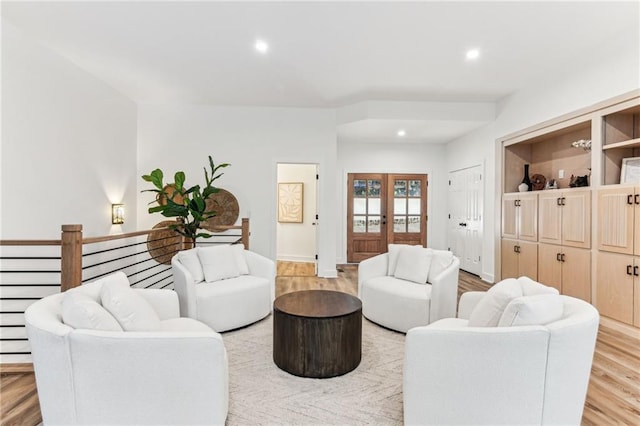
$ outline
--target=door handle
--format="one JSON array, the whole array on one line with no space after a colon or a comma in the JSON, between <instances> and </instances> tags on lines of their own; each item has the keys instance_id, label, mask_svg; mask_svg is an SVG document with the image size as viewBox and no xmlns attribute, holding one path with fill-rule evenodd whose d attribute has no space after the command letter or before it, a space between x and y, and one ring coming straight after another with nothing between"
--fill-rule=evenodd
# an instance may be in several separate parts
<instances>
[{"instance_id":1,"label":"door handle","mask_svg":"<svg viewBox=\"0 0 640 426\"><path fill-rule=\"evenodd\" d=\"M632 265L627 265L626 271L627 275L632 275Z\"/></svg>"},{"instance_id":2,"label":"door handle","mask_svg":"<svg viewBox=\"0 0 640 426\"><path fill-rule=\"evenodd\" d=\"M459 223L459 226L463 226L465 227L468 225L465 223Z\"/></svg>"}]
</instances>

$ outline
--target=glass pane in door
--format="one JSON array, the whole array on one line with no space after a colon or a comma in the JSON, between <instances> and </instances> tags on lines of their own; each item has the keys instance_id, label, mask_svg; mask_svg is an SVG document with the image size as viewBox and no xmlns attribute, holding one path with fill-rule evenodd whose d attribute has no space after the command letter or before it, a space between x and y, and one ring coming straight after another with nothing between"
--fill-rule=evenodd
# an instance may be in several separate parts
<instances>
[{"instance_id":1,"label":"glass pane in door","mask_svg":"<svg viewBox=\"0 0 640 426\"><path fill-rule=\"evenodd\" d=\"M354 197L365 197L366 195L366 180L354 180L353 185L353 193Z\"/></svg>"},{"instance_id":2,"label":"glass pane in door","mask_svg":"<svg viewBox=\"0 0 640 426\"><path fill-rule=\"evenodd\" d=\"M363 215L367 213L366 208L366 202L367 200L363 198L354 198L353 201L353 213L357 215Z\"/></svg>"},{"instance_id":3,"label":"glass pane in door","mask_svg":"<svg viewBox=\"0 0 640 426\"><path fill-rule=\"evenodd\" d=\"M369 180L368 183L368 190L367 195L370 197L380 197L381 185L381 181L379 180Z\"/></svg>"},{"instance_id":4,"label":"glass pane in door","mask_svg":"<svg viewBox=\"0 0 640 426\"><path fill-rule=\"evenodd\" d=\"M354 214L353 221L353 232L359 233L363 233L366 232L366 216L355 216Z\"/></svg>"},{"instance_id":5,"label":"glass pane in door","mask_svg":"<svg viewBox=\"0 0 640 426\"><path fill-rule=\"evenodd\" d=\"M406 198L394 198L394 214L397 215L405 215L407 212L406 206L407 202Z\"/></svg>"},{"instance_id":6,"label":"glass pane in door","mask_svg":"<svg viewBox=\"0 0 640 426\"><path fill-rule=\"evenodd\" d=\"M402 233L406 232L406 216L394 216L394 226L393 228L395 233Z\"/></svg>"},{"instance_id":7,"label":"glass pane in door","mask_svg":"<svg viewBox=\"0 0 640 426\"><path fill-rule=\"evenodd\" d=\"M368 216L368 223L367 228L368 232L380 232L380 216Z\"/></svg>"},{"instance_id":8,"label":"glass pane in door","mask_svg":"<svg viewBox=\"0 0 640 426\"><path fill-rule=\"evenodd\" d=\"M410 198L407 200L408 204L408 208L407 213L410 215L420 215L421 213L421 199Z\"/></svg>"},{"instance_id":9,"label":"glass pane in door","mask_svg":"<svg viewBox=\"0 0 640 426\"><path fill-rule=\"evenodd\" d=\"M421 195L421 181L419 180L410 180L409 183L409 196L412 197L420 197Z\"/></svg>"},{"instance_id":10,"label":"glass pane in door","mask_svg":"<svg viewBox=\"0 0 640 426\"><path fill-rule=\"evenodd\" d=\"M405 180L395 180L394 185L394 196L399 197L406 197L407 195L407 181Z\"/></svg>"},{"instance_id":11,"label":"glass pane in door","mask_svg":"<svg viewBox=\"0 0 640 426\"><path fill-rule=\"evenodd\" d=\"M368 201L368 213L371 215L380 215L381 206L381 202L380 198L369 198Z\"/></svg>"},{"instance_id":12,"label":"glass pane in door","mask_svg":"<svg viewBox=\"0 0 640 426\"><path fill-rule=\"evenodd\" d=\"M408 232L412 232L419 233L420 231L420 216L408 216L408 222L407 229L408 227Z\"/></svg>"}]
</instances>

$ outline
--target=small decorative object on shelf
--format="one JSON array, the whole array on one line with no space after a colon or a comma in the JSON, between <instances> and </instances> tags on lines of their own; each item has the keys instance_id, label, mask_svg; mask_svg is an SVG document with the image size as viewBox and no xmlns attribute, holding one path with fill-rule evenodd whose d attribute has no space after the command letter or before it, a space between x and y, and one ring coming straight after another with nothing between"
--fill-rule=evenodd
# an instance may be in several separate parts
<instances>
[{"instance_id":1,"label":"small decorative object on shelf","mask_svg":"<svg viewBox=\"0 0 640 426\"><path fill-rule=\"evenodd\" d=\"M524 192L531 191L532 189L532 183L529 176L529 164L525 164L524 167L524 176L522 182L518 187L519 192ZM524 186L524 185L526 185L526 190Z\"/></svg>"},{"instance_id":2,"label":"small decorative object on shelf","mask_svg":"<svg viewBox=\"0 0 640 426\"><path fill-rule=\"evenodd\" d=\"M575 148L582 148L586 151L590 151L591 149L591 140L589 139L582 139L575 141L570 145Z\"/></svg>"},{"instance_id":3,"label":"small decorative object on shelf","mask_svg":"<svg viewBox=\"0 0 640 426\"><path fill-rule=\"evenodd\" d=\"M555 179L551 179L546 183L545 188L546 189L557 189L558 187L557 182Z\"/></svg>"},{"instance_id":4,"label":"small decorative object on shelf","mask_svg":"<svg viewBox=\"0 0 640 426\"><path fill-rule=\"evenodd\" d=\"M547 181L545 177L546 176L544 176L540 174L534 174L531 179L532 183L532 189L535 191L544 189Z\"/></svg>"},{"instance_id":5,"label":"small decorative object on shelf","mask_svg":"<svg viewBox=\"0 0 640 426\"><path fill-rule=\"evenodd\" d=\"M581 176L577 176L571 175L569 187L585 187L589 186L588 175Z\"/></svg>"}]
</instances>

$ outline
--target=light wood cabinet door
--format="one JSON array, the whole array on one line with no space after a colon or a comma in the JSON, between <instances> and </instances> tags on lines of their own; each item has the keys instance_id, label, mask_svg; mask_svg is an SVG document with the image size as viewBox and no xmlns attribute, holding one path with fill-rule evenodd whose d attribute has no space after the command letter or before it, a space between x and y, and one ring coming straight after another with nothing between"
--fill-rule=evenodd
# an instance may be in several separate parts
<instances>
[{"instance_id":1,"label":"light wood cabinet door","mask_svg":"<svg viewBox=\"0 0 640 426\"><path fill-rule=\"evenodd\" d=\"M560 292L562 292L562 263L558 260L561 253L562 246L541 243L538 247L538 281L542 284L556 288Z\"/></svg>"},{"instance_id":2,"label":"light wood cabinet door","mask_svg":"<svg viewBox=\"0 0 640 426\"><path fill-rule=\"evenodd\" d=\"M634 191L632 187L618 187L598 190L598 249L610 252L630 254L634 253Z\"/></svg>"},{"instance_id":3,"label":"light wood cabinet door","mask_svg":"<svg viewBox=\"0 0 640 426\"><path fill-rule=\"evenodd\" d=\"M562 193L561 207L562 211L562 245L583 248L591 248L591 190L571 190Z\"/></svg>"},{"instance_id":4,"label":"light wood cabinet door","mask_svg":"<svg viewBox=\"0 0 640 426\"><path fill-rule=\"evenodd\" d=\"M518 276L527 276L534 280L538 280L538 244L524 241L518 241L519 250L518 257L519 255L518 268L519 266Z\"/></svg>"},{"instance_id":5,"label":"light wood cabinet door","mask_svg":"<svg viewBox=\"0 0 640 426\"><path fill-rule=\"evenodd\" d=\"M516 239L518 236L518 231L517 227L518 223L518 214L517 216L518 208L517 206L518 202L518 196L509 194L511 195L504 195L502 201L502 222L501 226L503 238L509 238Z\"/></svg>"},{"instance_id":6,"label":"light wood cabinet door","mask_svg":"<svg viewBox=\"0 0 640 426\"><path fill-rule=\"evenodd\" d=\"M521 194L519 199L518 214L518 239L529 241L538 241L538 205L537 203L538 199L537 194Z\"/></svg>"},{"instance_id":7,"label":"light wood cabinet door","mask_svg":"<svg viewBox=\"0 0 640 426\"><path fill-rule=\"evenodd\" d=\"M634 214L635 218L634 229L634 233L635 237L634 242L634 254L640 257L640 187L636 187L634 197L634 204L635 210Z\"/></svg>"},{"instance_id":8,"label":"light wood cabinet door","mask_svg":"<svg viewBox=\"0 0 640 426\"><path fill-rule=\"evenodd\" d=\"M512 278L518 278L519 268L518 264L519 258L518 254L516 251L517 241L511 240L503 239L501 243L501 279Z\"/></svg>"},{"instance_id":9,"label":"light wood cabinet door","mask_svg":"<svg viewBox=\"0 0 640 426\"><path fill-rule=\"evenodd\" d=\"M602 315L628 324L634 324L634 277L632 273L634 258L630 256L605 252L598 252L597 257L596 293L596 306ZM639 303L636 299L635 304Z\"/></svg>"},{"instance_id":10,"label":"light wood cabinet door","mask_svg":"<svg viewBox=\"0 0 640 426\"><path fill-rule=\"evenodd\" d=\"M539 210L539 242L554 244L562 244L562 219L561 192L553 191L546 193L541 193L538 200Z\"/></svg>"},{"instance_id":11,"label":"light wood cabinet door","mask_svg":"<svg viewBox=\"0 0 640 426\"><path fill-rule=\"evenodd\" d=\"M562 248L562 294L572 296L586 301L591 303L591 254L590 250L566 246Z\"/></svg>"},{"instance_id":12,"label":"light wood cabinet door","mask_svg":"<svg viewBox=\"0 0 640 426\"><path fill-rule=\"evenodd\" d=\"M634 257L634 268L633 270L634 276L634 326L640 327L640 257Z\"/></svg>"}]
</instances>

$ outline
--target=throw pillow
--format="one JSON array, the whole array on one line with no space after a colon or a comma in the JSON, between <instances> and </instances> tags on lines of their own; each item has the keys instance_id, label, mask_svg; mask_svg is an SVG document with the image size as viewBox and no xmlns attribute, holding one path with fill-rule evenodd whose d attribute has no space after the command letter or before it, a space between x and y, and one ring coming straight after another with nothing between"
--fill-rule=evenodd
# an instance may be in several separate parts
<instances>
[{"instance_id":1,"label":"throw pillow","mask_svg":"<svg viewBox=\"0 0 640 426\"><path fill-rule=\"evenodd\" d=\"M429 249L432 253L432 258L429 273L428 282L433 283L436 278L453 262L453 254L451 251L441 250L437 250Z\"/></svg>"},{"instance_id":2,"label":"throw pillow","mask_svg":"<svg viewBox=\"0 0 640 426\"><path fill-rule=\"evenodd\" d=\"M235 257L239 272L239 275L247 275L250 273L248 265L246 259L244 251L244 244L235 244L231 246Z\"/></svg>"},{"instance_id":3,"label":"throw pillow","mask_svg":"<svg viewBox=\"0 0 640 426\"><path fill-rule=\"evenodd\" d=\"M387 276L394 276L395 271L397 264L398 256L402 247L406 245L403 244L388 244L388 269Z\"/></svg>"},{"instance_id":4,"label":"throw pillow","mask_svg":"<svg viewBox=\"0 0 640 426\"><path fill-rule=\"evenodd\" d=\"M160 329L161 320L156 312L150 304L139 294L131 288L126 277L121 271L109 277L103 285L101 295L102 304L116 319L124 331L155 331Z\"/></svg>"},{"instance_id":5,"label":"throw pillow","mask_svg":"<svg viewBox=\"0 0 640 426\"><path fill-rule=\"evenodd\" d=\"M425 248L418 246L406 246L401 248L398 257L394 275L397 278L423 284L427 282L431 260L431 253Z\"/></svg>"},{"instance_id":6,"label":"throw pillow","mask_svg":"<svg viewBox=\"0 0 640 426\"><path fill-rule=\"evenodd\" d=\"M529 296L541 294L559 294L559 292L556 288L545 285L535 281L530 278L526 276L522 276L517 279L519 284L520 284L523 292L523 296Z\"/></svg>"},{"instance_id":7,"label":"throw pillow","mask_svg":"<svg viewBox=\"0 0 640 426\"><path fill-rule=\"evenodd\" d=\"M562 318L564 306L561 296L557 294L537 294L539 295L516 297L507 306L499 321L498 326L544 325Z\"/></svg>"},{"instance_id":8,"label":"throw pillow","mask_svg":"<svg viewBox=\"0 0 640 426\"><path fill-rule=\"evenodd\" d=\"M238 277L240 273L234 250L231 245L222 245L203 248L198 250L198 255L202 264L205 280L208 282L213 282L225 279Z\"/></svg>"},{"instance_id":9,"label":"throw pillow","mask_svg":"<svg viewBox=\"0 0 640 426\"><path fill-rule=\"evenodd\" d=\"M178 253L178 259L183 266L187 269L196 283L204 280L204 275L201 263L197 253L198 249L194 248L195 249L185 250Z\"/></svg>"},{"instance_id":10,"label":"throw pillow","mask_svg":"<svg viewBox=\"0 0 640 426\"><path fill-rule=\"evenodd\" d=\"M502 315L506 307L512 299L522 296L522 291L521 287L516 279L510 278L495 284L488 290L484 296L471 312L469 319L468 325L472 327L490 327L497 326Z\"/></svg>"},{"instance_id":11,"label":"throw pillow","mask_svg":"<svg viewBox=\"0 0 640 426\"><path fill-rule=\"evenodd\" d=\"M72 289L65 292L63 296L62 307L62 318L64 323L76 329L85 329L111 331L123 331L117 320L102 306L89 296L81 292Z\"/></svg>"}]
</instances>

